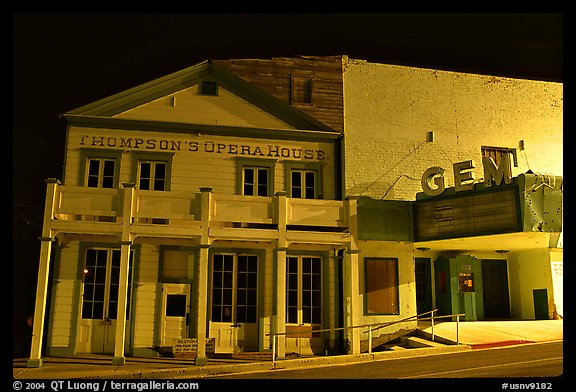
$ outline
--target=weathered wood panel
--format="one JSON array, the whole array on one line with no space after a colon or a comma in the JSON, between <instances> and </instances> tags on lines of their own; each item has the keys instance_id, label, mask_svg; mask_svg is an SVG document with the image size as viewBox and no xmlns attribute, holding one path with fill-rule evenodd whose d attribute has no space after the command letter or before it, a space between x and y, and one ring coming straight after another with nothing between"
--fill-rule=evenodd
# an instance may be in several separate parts
<instances>
[{"instance_id":1,"label":"weathered wood panel","mask_svg":"<svg viewBox=\"0 0 576 392\"><path fill-rule=\"evenodd\" d=\"M291 76L299 76L312 77L314 81L313 105L294 105L299 109L336 130L344 133L343 110L343 101L342 56L311 57L303 56L293 58L249 59L221 60L213 60L214 64L223 68L250 82L279 99L287 103L291 104Z\"/></svg>"}]
</instances>

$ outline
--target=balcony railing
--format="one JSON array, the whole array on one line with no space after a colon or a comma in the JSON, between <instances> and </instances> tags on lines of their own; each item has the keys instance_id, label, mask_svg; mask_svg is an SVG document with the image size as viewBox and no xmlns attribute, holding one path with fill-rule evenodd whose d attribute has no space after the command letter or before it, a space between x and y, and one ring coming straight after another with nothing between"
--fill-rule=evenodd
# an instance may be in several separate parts
<instances>
[{"instance_id":1,"label":"balcony railing","mask_svg":"<svg viewBox=\"0 0 576 392\"><path fill-rule=\"evenodd\" d=\"M256 228L272 230L296 230L339 233L347 231L351 214L350 201L295 199L286 197L283 191L272 197L263 197L232 195L214 193L208 188L202 188L200 192L174 191L147 191L128 186L122 189L105 189L63 185L55 181L47 184L53 195L52 211L46 211L53 228L58 231L70 230L74 226L81 232L87 232L86 228L81 229L81 222L100 223L103 230L114 231L114 225L119 231L125 222L130 222L133 231L140 227L154 225L168 228L207 226L217 228ZM89 229L98 232L98 225L92 225Z\"/></svg>"}]
</instances>

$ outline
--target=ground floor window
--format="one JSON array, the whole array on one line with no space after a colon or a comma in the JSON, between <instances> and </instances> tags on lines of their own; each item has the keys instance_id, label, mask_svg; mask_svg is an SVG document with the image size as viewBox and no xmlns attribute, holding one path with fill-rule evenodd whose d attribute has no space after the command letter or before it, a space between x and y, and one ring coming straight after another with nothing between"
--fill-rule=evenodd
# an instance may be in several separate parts
<instances>
[{"instance_id":1,"label":"ground floor window","mask_svg":"<svg viewBox=\"0 0 576 392\"><path fill-rule=\"evenodd\" d=\"M211 322L255 323L257 320L257 288L258 256L254 255L217 254L213 255Z\"/></svg>"},{"instance_id":2,"label":"ground floor window","mask_svg":"<svg viewBox=\"0 0 576 392\"><path fill-rule=\"evenodd\" d=\"M292 324L321 324L322 311L321 302L322 285L321 282L321 267L322 261L321 257L297 256L287 256L287 303L286 322Z\"/></svg>"},{"instance_id":3,"label":"ground floor window","mask_svg":"<svg viewBox=\"0 0 576 392\"><path fill-rule=\"evenodd\" d=\"M117 319L121 251L118 249L94 248L87 248L85 254L83 295L82 298L82 319ZM130 307L130 300L132 273L132 251L130 257L128 283L128 299L126 311L128 318Z\"/></svg>"},{"instance_id":4,"label":"ground floor window","mask_svg":"<svg viewBox=\"0 0 576 392\"><path fill-rule=\"evenodd\" d=\"M365 258L365 279L366 301L366 312L369 314L399 314L398 277L398 259L394 258Z\"/></svg>"}]
</instances>

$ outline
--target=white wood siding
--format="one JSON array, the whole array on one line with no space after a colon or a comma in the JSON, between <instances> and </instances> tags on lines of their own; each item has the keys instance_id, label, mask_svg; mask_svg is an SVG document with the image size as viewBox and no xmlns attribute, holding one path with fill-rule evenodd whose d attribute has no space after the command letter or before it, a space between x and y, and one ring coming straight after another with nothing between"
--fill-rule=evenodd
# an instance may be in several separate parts
<instances>
[{"instance_id":1,"label":"white wood siding","mask_svg":"<svg viewBox=\"0 0 576 392\"><path fill-rule=\"evenodd\" d=\"M137 266L136 264L135 278L133 296L134 315L133 326L134 330L133 341L134 348L146 348L153 347L158 344L154 340L154 332L157 328L156 323L156 311L161 311L156 306L157 300L156 298L157 292L159 260L159 249L156 245L146 244L142 243Z\"/></svg>"},{"instance_id":2,"label":"white wood siding","mask_svg":"<svg viewBox=\"0 0 576 392\"><path fill-rule=\"evenodd\" d=\"M144 120L153 120L186 123L226 126L238 126L280 129L294 129L291 126L219 86L218 96L204 96L199 94L199 86L195 85L170 95L163 97L126 111L115 116L121 118Z\"/></svg>"},{"instance_id":3,"label":"white wood siding","mask_svg":"<svg viewBox=\"0 0 576 392\"><path fill-rule=\"evenodd\" d=\"M73 322L72 317L77 315L77 309L73 309L74 303L74 289L77 278L78 258L79 246L78 242L74 242L68 247L62 249L58 267L58 276L55 277L55 282L53 290L53 309L51 337L52 340L51 347L68 347L74 342L70 342L71 334L71 327L77 325L75 321Z\"/></svg>"},{"instance_id":4,"label":"white wood siding","mask_svg":"<svg viewBox=\"0 0 576 392\"><path fill-rule=\"evenodd\" d=\"M335 178L335 168L334 145L330 143L308 142L201 135L202 136L179 133L124 131L88 128L71 127L69 131L64 182L67 185L81 185L84 180L79 178L85 169L82 149L110 151L121 151L121 163L118 184L132 181L133 160L136 153L164 153L173 154L172 162L170 190L178 191L199 192L199 187L212 187L215 193L236 194L237 186L236 182L238 159L242 158L276 160L275 170L274 191L286 190L284 162L322 163L322 192L324 199L334 199L336 192L334 188Z\"/></svg>"}]
</instances>

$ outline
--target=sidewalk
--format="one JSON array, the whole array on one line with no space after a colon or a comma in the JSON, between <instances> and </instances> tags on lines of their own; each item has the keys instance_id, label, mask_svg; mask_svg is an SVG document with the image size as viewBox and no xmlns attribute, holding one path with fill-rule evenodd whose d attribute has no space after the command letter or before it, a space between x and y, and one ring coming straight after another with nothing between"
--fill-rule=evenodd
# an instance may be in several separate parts
<instances>
[{"instance_id":1,"label":"sidewalk","mask_svg":"<svg viewBox=\"0 0 576 392\"><path fill-rule=\"evenodd\" d=\"M450 344L430 343L430 347L349 355L305 357L301 358L279 360L275 362L262 360L217 359L211 357L205 366L196 366L192 359L161 358L141 358L127 357L125 365L117 366L111 364L112 356L90 354L69 358L44 358L44 365L38 368L26 368L27 359L17 359L13 361L13 375L15 379L59 379L82 378L127 379L163 379L171 377L198 378L219 375L296 368L329 366L338 364L367 362L464 351L473 349L490 348L504 345L563 340L563 324L561 320L548 320L544 321L493 321L463 322L459 323L459 337L460 345L455 345L456 337L456 322L444 322L434 326L435 340ZM425 334L431 332L431 326L419 325Z\"/></svg>"},{"instance_id":2,"label":"sidewalk","mask_svg":"<svg viewBox=\"0 0 576 392\"><path fill-rule=\"evenodd\" d=\"M489 348L514 344L542 342L563 340L563 320L511 320L509 321L485 321L463 322L459 322L458 340L460 344L469 345L472 349ZM441 342L449 344L453 344L457 342L456 329L456 322L444 322L436 324L434 328L435 340ZM431 338L432 330L429 322L425 324L419 321L418 326L427 338Z\"/></svg>"}]
</instances>

